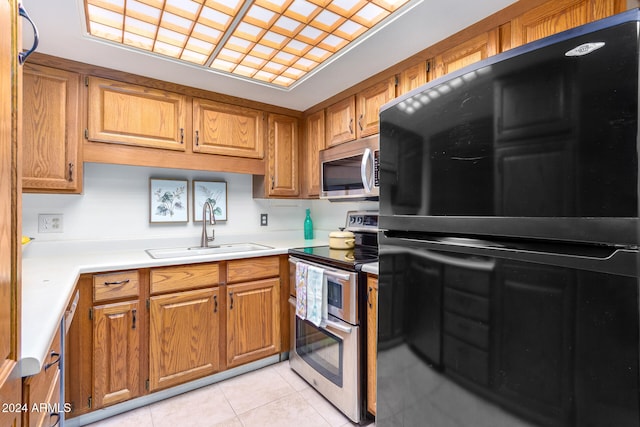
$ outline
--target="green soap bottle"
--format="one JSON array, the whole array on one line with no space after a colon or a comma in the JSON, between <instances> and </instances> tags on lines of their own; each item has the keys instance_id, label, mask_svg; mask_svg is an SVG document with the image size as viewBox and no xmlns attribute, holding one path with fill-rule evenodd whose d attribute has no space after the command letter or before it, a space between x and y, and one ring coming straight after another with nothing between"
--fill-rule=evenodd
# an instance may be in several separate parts
<instances>
[{"instance_id":1,"label":"green soap bottle","mask_svg":"<svg viewBox=\"0 0 640 427\"><path fill-rule=\"evenodd\" d=\"M310 214L310 209L306 209L306 216L304 222L304 239L308 240L313 239L313 223Z\"/></svg>"}]
</instances>

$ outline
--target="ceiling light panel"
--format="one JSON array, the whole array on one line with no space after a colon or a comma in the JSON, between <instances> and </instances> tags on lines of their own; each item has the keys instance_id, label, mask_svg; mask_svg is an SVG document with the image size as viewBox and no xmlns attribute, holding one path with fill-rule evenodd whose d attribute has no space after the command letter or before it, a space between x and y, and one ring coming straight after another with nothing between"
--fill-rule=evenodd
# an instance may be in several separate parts
<instances>
[{"instance_id":1,"label":"ceiling light panel","mask_svg":"<svg viewBox=\"0 0 640 427\"><path fill-rule=\"evenodd\" d=\"M91 35L111 41L216 70L280 86L289 87L352 42L366 35L368 31L410 0L84 0L87 26Z\"/></svg>"}]
</instances>

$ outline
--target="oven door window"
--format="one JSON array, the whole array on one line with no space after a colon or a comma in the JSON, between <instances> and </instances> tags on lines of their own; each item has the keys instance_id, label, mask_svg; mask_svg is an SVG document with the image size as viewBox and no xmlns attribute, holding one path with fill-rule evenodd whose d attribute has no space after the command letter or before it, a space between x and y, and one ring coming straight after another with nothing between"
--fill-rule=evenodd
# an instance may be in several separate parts
<instances>
[{"instance_id":1,"label":"oven door window","mask_svg":"<svg viewBox=\"0 0 640 427\"><path fill-rule=\"evenodd\" d=\"M339 282L329 277L327 279L327 305L341 311L343 308L343 285Z\"/></svg>"},{"instance_id":2,"label":"oven door window","mask_svg":"<svg viewBox=\"0 0 640 427\"><path fill-rule=\"evenodd\" d=\"M309 365L324 377L339 387L342 387L343 381L343 340L324 329L319 328L307 321L299 319L296 315L296 353Z\"/></svg>"}]
</instances>

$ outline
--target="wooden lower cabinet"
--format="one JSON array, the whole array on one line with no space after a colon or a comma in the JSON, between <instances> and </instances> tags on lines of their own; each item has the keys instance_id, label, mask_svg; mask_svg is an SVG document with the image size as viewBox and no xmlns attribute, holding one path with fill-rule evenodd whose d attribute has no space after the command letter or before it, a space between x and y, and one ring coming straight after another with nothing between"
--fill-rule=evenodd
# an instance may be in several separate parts
<instances>
[{"instance_id":1,"label":"wooden lower cabinet","mask_svg":"<svg viewBox=\"0 0 640 427\"><path fill-rule=\"evenodd\" d=\"M151 297L150 302L150 326L149 349L150 364L149 377L149 390L153 391L175 385L220 371L219 338L219 291L218 287L191 291L173 293Z\"/></svg>"},{"instance_id":2,"label":"wooden lower cabinet","mask_svg":"<svg viewBox=\"0 0 640 427\"><path fill-rule=\"evenodd\" d=\"M377 276L368 275L367 280L367 310L366 314L367 318L367 383L366 397L367 401L366 407L368 412L374 415L376 414L376 406L377 394L376 390L377 384L377 341L378 335L377 330L378 292L378 280Z\"/></svg>"},{"instance_id":3,"label":"wooden lower cabinet","mask_svg":"<svg viewBox=\"0 0 640 427\"><path fill-rule=\"evenodd\" d=\"M237 284L227 286L227 367L233 367L275 354L280 351L280 279L279 277Z\"/></svg>"},{"instance_id":4,"label":"wooden lower cabinet","mask_svg":"<svg viewBox=\"0 0 640 427\"><path fill-rule=\"evenodd\" d=\"M126 301L98 306L93 308L93 374L94 378L92 399L94 409L121 402L136 397L140 394L139 380L140 370L140 350L141 334L139 306L138 301Z\"/></svg>"},{"instance_id":5,"label":"wooden lower cabinet","mask_svg":"<svg viewBox=\"0 0 640 427\"><path fill-rule=\"evenodd\" d=\"M22 423L22 427L30 427L53 426L61 417L59 410L63 408L59 406L60 400L60 360L61 350L60 331L58 331L50 347L48 356L41 371L37 374L23 379L22 396L23 410Z\"/></svg>"}]
</instances>

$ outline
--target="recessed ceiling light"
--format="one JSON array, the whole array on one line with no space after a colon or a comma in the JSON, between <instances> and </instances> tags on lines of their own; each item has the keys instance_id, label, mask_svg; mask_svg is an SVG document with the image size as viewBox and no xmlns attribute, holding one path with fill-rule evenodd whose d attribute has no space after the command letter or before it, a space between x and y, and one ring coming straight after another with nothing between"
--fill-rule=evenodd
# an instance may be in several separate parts
<instances>
[{"instance_id":1,"label":"recessed ceiling light","mask_svg":"<svg viewBox=\"0 0 640 427\"><path fill-rule=\"evenodd\" d=\"M422 0L84 0L88 33L92 36L130 47L143 50L198 66L286 88L327 62L348 45L367 36L376 25L393 16L395 12L410 1L415 4Z\"/></svg>"}]
</instances>

